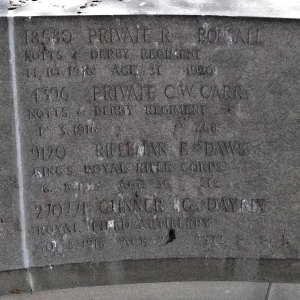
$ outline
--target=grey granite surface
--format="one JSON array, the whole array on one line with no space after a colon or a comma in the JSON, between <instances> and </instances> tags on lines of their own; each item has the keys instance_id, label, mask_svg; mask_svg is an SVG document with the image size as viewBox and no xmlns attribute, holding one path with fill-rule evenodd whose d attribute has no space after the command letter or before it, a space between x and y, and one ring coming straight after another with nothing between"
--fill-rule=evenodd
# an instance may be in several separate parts
<instances>
[{"instance_id":1,"label":"grey granite surface","mask_svg":"<svg viewBox=\"0 0 300 300\"><path fill-rule=\"evenodd\" d=\"M22 228L20 220L19 200L18 172L16 156L15 124L14 115L14 108L13 95L10 75L11 71L9 61L10 61L8 31L8 24L7 19L0 18L0 38L1 42L0 69L0 97L1 101L0 108L0 193L0 270L17 269L23 267L22 254L22 249L21 240Z\"/></svg>"},{"instance_id":2,"label":"grey granite surface","mask_svg":"<svg viewBox=\"0 0 300 300\"><path fill-rule=\"evenodd\" d=\"M29 17L2 19L1 106L1 211L3 218L1 270L30 268L26 271L0 273L0 292L38 290L99 284L184 280L208 280L299 281L299 188L299 100L299 22L295 20L186 16L141 16ZM15 17L25 2L8 13ZM57 275L68 274L65 281L57 281ZM199 273L204 267L208 273Z\"/></svg>"},{"instance_id":3,"label":"grey granite surface","mask_svg":"<svg viewBox=\"0 0 300 300\"><path fill-rule=\"evenodd\" d=\"M299 156L298 120L299 58L298 53L300 46L298 21L283 21L202 17L170 17L139 16L106 17L35 18L14 18L16 69L18 88L24 182L24 203L26 214L28 254L30 267L53 264L141 259L205 257L220 258L264 258L291 259L298 258L299 207L298 202Z\"/></svg>"}]
</instances>

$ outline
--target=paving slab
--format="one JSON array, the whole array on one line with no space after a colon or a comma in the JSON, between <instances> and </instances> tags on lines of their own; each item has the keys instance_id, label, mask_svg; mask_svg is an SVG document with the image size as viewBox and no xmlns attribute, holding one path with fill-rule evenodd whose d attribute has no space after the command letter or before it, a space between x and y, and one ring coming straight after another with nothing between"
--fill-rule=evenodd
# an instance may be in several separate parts
<instances>
[{"instance_id":1,"label":"paving slab","mask_svg":"<svg viewBox=\"0 0 300 300\"><path fill-rule=\"evenodd\" d=\"M241 300L265 300L268 288L268 284L264 283L220 282L173 282L171 283L159 283L131 284L108 286L83 288L79 288L58 290L28 294L11 295L0 297L1 300L11 300L15 299L22 300L37 300L41 299L46 300L58 299L71 300L97 300L107 299L114 300L174 300Z\"/></svg>"},{"instance_id":2,"label":"paving slab","mask_svg":"<svg viewBox=\"0 0 300 300\"><path fill-rule=\"evenodd\" d=\"M272 284L270 291L268 300L299 300L300 298L300 284L282 284L278 283L276 284Z\"/></svg>"}]
</instances>

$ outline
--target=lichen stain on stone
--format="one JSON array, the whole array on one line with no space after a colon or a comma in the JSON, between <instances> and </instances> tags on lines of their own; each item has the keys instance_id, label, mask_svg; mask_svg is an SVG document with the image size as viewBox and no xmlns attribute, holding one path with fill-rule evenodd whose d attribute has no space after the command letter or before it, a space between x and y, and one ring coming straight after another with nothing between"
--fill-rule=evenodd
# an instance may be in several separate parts
<instances>
[{"instance_id":1,"label":"lichen stain on stone","mask_svg":"<svg viewBox=\"0 0 300 300\"><path fill-rule=\"evenodd\" d=\"M282 233L282 241L281 245L283 248L284 255L286 259L289 258L298 258L299 256L299 254L297 250L292 247L292 246L285 236L285 230L283 230Z\"/></svg>"},{"instance_id":2,"label":"lichen stain on stone","mask_svg":"<svg viewBox=\"0 0 300 300\"><path fill-rule=\"evenodd\" d=\"M13 289L9 291L9 293L16 294L20 294L26 292L24 290L18 289Z\"/></svg>"},{"instance_id":3,"label":"lichen stain on stone","mask_svg":"<svg viewBox=\"0 0 300 300\"><path fill-rule=\"evenodd\" d=\"M174 199L174 207L175 211L177 211L178 214L180 211L180 203L178 199Z\"/></svg>"},{"instance_id":4,"label":"lichen stain on stone","mask_svg":"<svg viewBox=\"0 0 300 300\"><path fill-rule=\"evenodd\" d=\"M114 228L114 225L115 221L113 220L109 220L107 223L107 227L110 228Z\"/></svg>"},{"instance_id":5,"label":"lichen stain on stone","mask_svg":"<svg viewBox=\"0 0 300 300\"><path fill-rule=\"evenodd\" d=\"M134 148L136 148L137 146L138 150L137 152L138 156L142 157L144 153L144 149L145 151L143 143L139 140L137 140L134 144Z\"/></svg>"}]
</instances>

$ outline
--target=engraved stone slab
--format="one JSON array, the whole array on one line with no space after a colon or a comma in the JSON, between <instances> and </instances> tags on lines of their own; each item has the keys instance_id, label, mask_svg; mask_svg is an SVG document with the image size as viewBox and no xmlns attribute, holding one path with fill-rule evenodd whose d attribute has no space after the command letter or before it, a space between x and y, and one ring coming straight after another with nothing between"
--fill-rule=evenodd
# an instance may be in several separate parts
<instances>
[{"instance_id":1,"label":"engraved stone slab","mask_svg":"<svg viewBox=\"0 0 300 300\"><path fill-rule=\"evenodd\" d=\"M297 21L283 21L202 17L107 16L82 18L15 18L17 70L23 165L30 267L52 264L170 258L271 258L275 259L298 258L299 242L299 128L299 69L300 29Z\"/></svg>"}]
</instances>

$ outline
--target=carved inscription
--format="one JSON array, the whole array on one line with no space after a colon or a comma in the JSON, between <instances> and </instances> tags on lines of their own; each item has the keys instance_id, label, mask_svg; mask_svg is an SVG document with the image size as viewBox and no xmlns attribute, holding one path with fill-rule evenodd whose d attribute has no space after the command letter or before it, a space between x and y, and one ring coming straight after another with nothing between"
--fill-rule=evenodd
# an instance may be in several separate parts
<instances>
[{"instance_id":1,"label":"carved inscription","mask_svg":"<svg viewBox=\"0 0 300 300\"><path fill-rule=\"evenodd\" d=\"M255 26L249 21L217 22L212 19L196 22L190 20L190 25L179 30L175 19L166 24L158 18L159 26L155 26L150 19L132 21L125 17L110 17L89 21L76 19L68 24L61 21L45 27L42 21L27 22L22 29L23 43L18 57L23 66L19 76L25 87L20 112L24 121L22 135L28 136L24 149L28 213L34 258L38 265L45 256L48 262L55 263L143 258L194 256L235 256L237 251L242 251L237 242L237 229L240 237L247 230L246 221L255 224L268 214L273 205L269 190L260 188L265 179L259 168L263 161L256 162L256 156L265 151L258 141L245 130L246 123L252 121L251 109L254 105L255 86L248 79L256 74L237 67L236 59L243 63L248 60L247 54L264 49L267 42L263 26ZM249 170L249 178L245 178L245 170ZM258 243L255 236L250 243Z\"/></svg>"}]
</instances>

